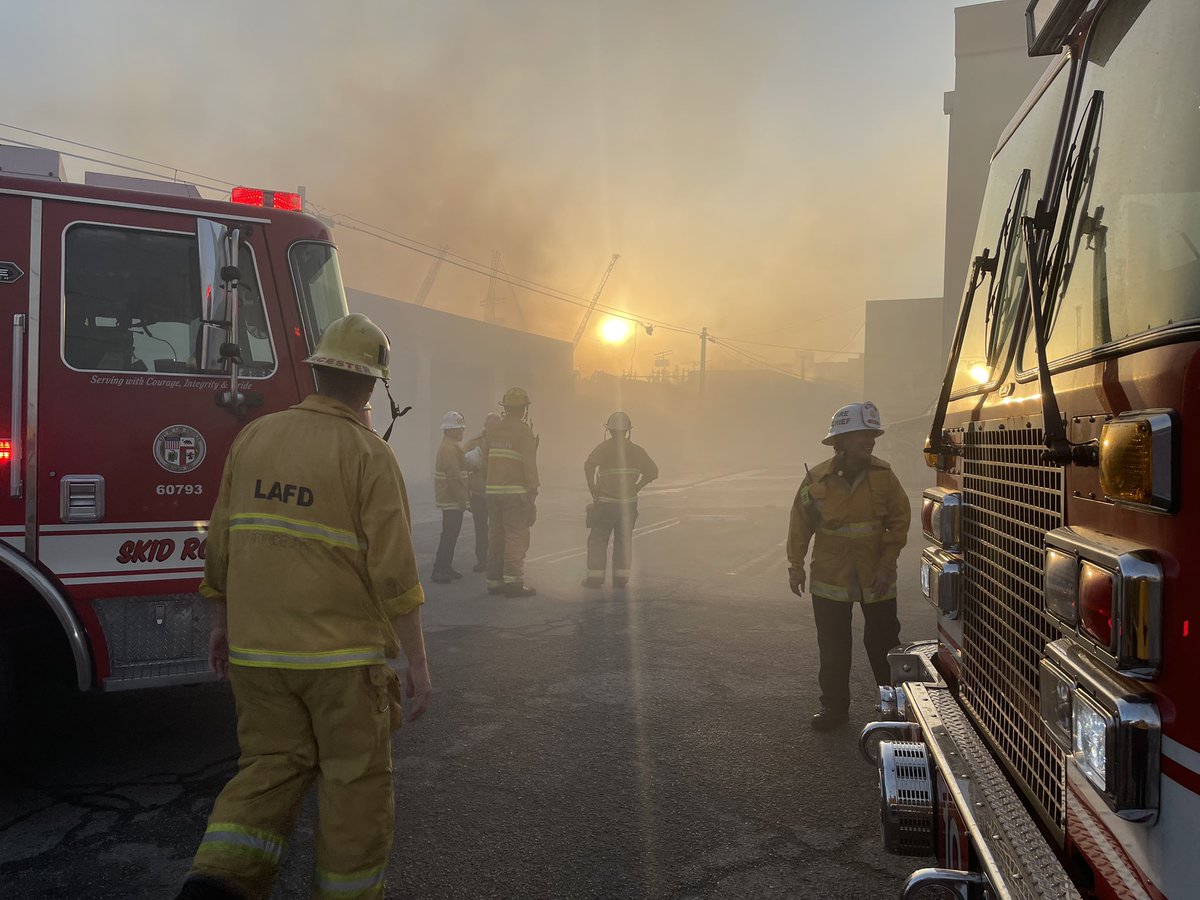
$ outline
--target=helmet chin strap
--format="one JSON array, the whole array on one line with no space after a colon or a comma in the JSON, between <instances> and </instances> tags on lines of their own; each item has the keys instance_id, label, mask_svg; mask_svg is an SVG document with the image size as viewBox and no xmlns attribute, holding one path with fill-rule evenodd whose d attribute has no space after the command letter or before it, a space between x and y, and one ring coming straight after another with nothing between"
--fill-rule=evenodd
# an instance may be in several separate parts
<instances>
[{"instance_id":1,"label":"helmet chin strap","mask_svg":"<svg viewBox=\"0 0 1200 900\"><path fill-rule=\"evenodd\" d=\"M389 441L392 431L397 420L405 415L412 409L411 405L401 410L391 394L389 381L386 379L381 379L390 404L391 422L382 437L385 442Z\"/></svg>"}]
</instances>

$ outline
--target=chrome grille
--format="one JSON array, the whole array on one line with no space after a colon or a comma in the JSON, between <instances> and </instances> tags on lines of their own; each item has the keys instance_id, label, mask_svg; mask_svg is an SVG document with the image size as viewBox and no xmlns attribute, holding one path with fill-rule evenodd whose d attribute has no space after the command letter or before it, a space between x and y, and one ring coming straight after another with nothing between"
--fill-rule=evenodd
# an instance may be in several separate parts
<instances>
[{"instance_id":1,"label":"chrome grille","mask_svg":"<svg viewBox=\"0 0 1200 900\"><path fill-rule=\"evenodd\" d=\"M1039 714L1038 662L1048 642L1061 636L1045 612L1043 586L1045 533L1063 524L1063 471L1041 462L1043 433L1039 422L1023 418L972 424L958 431L962 439L963 547L966 575L963 631L962 700L1046 822L1061 833L1063 826L1064 773L1062 752L1047 736Z\"/></svg>"}]
</instances>

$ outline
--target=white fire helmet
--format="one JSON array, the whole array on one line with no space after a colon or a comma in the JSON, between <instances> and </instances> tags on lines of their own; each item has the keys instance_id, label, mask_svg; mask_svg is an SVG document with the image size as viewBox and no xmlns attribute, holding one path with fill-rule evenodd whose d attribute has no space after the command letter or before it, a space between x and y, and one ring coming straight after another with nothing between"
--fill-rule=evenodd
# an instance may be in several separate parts
<instances>
[{"instance_id":1,"label":"white fire helmet","mask_svg":"<svg viewBox=\"0 0 1200 900\"><path fill-rule=\"evenodd\" d=\"M441 430L447 431L465 428L465 419L461 414L455 411L449 411L444 415L441 426Z\"/></svg>"},{"instance_id":2,"label":"white fire helmet","mask_svg":"<svg viewBox=\"0 0 1200 900\"><path fill-rule=\"evenodd\" d=\"M838 436L859 431L869 431L877 437L883 434L884 430L881 426L881 417L877 408L870 400L862 403L853 403L839 409L833 416L828 434L821 442L826 445L832 445Z\"/></svg>"}]
</instances>

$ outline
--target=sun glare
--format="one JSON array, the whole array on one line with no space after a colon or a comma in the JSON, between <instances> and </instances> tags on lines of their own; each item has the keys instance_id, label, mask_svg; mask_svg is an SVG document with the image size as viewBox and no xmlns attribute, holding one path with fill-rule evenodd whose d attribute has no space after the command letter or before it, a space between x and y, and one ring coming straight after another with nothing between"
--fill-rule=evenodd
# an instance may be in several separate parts
<instances>
[{"instance_id":1,"label":"sun glare","mask_svg":"<svg viewBox=\"0 0 1200 900\"><path fill-rule=\"evenodd\" d=\"M625 342L632 336L634 324L628 320L616 317L607 317L599 326L599 335L605 343L617 345Z\"/></svg>"}]
</instances>

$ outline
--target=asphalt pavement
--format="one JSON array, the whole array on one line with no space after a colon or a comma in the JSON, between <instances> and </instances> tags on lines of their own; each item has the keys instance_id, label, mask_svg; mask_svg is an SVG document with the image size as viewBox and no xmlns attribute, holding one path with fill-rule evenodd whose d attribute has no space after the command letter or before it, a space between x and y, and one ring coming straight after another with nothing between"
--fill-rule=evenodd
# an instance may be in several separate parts
<instances>
[{"instance_id":1,"label":"asphalt pavement","mask_svg":"<svg viewBox=\"0 0 1200 900\"><path fill-rule=\"evenodd\" d=\"M466 577L448 586L429 584L423 613L435 693L429 714L398 732L395 742L397 821L387 897L894 897L906 874L930 861L886 856L879 839L877 777L857 753L858 726L871 719L875 693L861 645L861 617L857 617L851 725L827 735L811 732L807 719L817 709L817 650L810 603L788 592L784 552L788 511L803 470L798 467L662 481L643 496L635 543L634 575L627 590L584 590L584 490L548 485L541 496L526 578L539 595L513 600L486 595L481 575L472 574L470 517L463 529L456 564ZM89 695L60 701L15 741L21 749L0 775L0 895L16 897L172 897L187 869L213 799L236 766L233 705L226 686L212 684L152 692ZM917 591L920 526L915 524L900 565L900 614L905 640L931 637L934 618ZM314 805L309 797L282 867L275 897L307 897L311 889ZM414 505L414 540L428 576L440 526L431 502Z\"/></svg>"}]
</instances>

